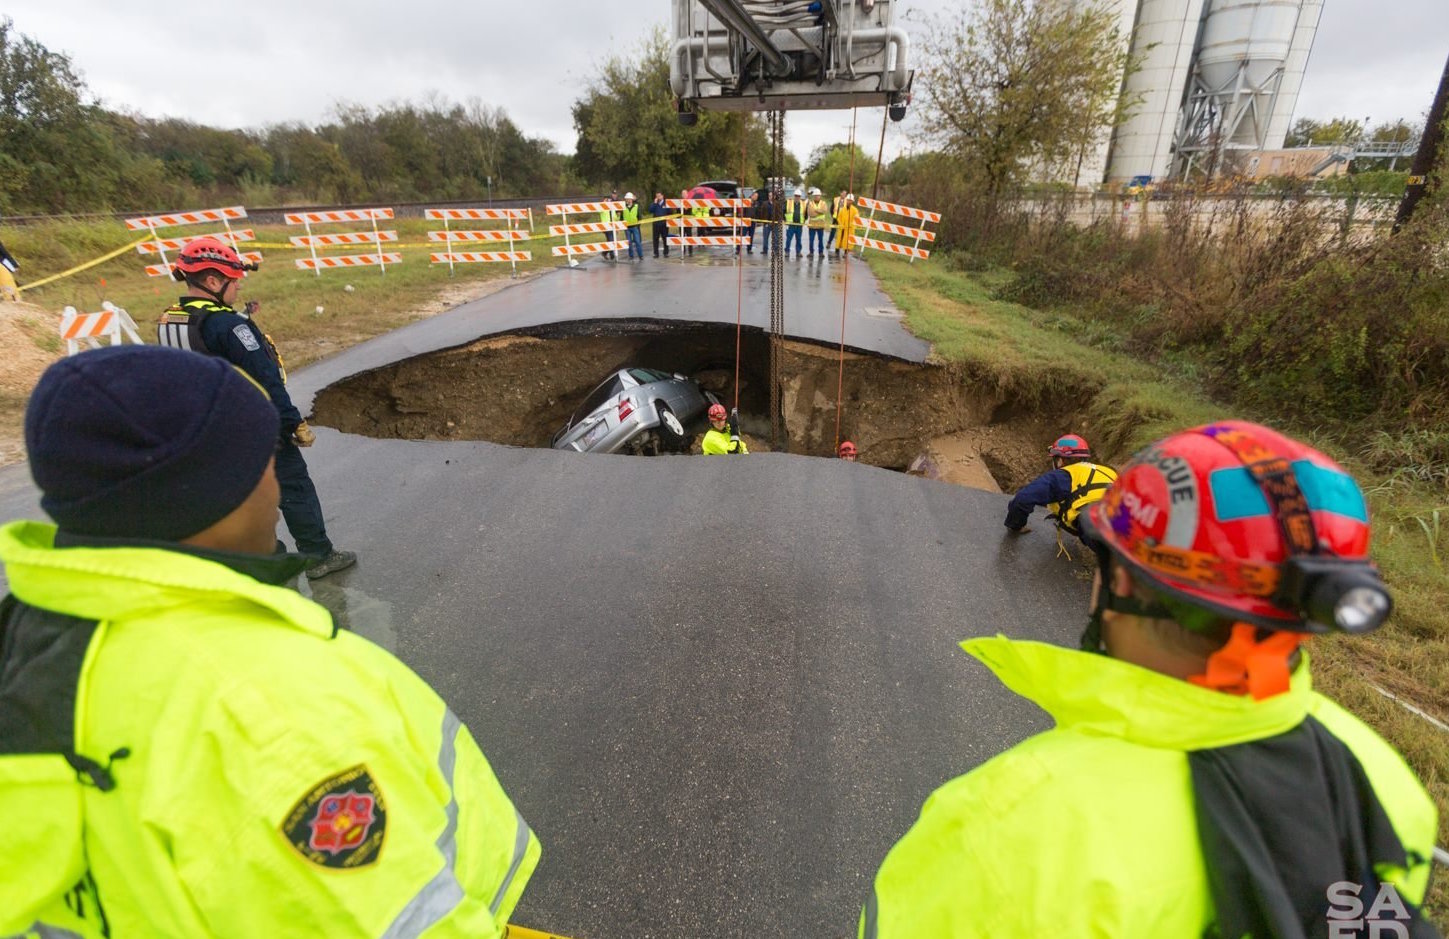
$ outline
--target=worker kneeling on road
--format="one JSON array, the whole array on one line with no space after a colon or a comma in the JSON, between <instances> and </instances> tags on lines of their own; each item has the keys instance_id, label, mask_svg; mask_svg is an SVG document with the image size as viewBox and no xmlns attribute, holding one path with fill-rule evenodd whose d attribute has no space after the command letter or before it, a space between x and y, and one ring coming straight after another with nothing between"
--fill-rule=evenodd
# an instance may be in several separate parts
<instances>
[{"instance_id":1,"label":"worker kneeling on road","mask_svg":"<svg viewBox=\"0 0 1449 939\"><path fill-rule=\"evenodd\" d=\"M314 556L305 574L314 580L354 565L357 559L355 552L336 550L327 534L320 501L299 447L311 447L316 437L288 396L284 366L273 342L252 320L257 304L249 302L241 313L235 309L242 274L257 267L245 264L233 248L208 235L185 245L173 269L173 278L187 283L188 293L163 313L158 326L158 342L163 345L221 357L240 367L267 391L282 420L274 468L281 487L281 511L299 552Z\"/></svg>"},{"instance_id":2,"label":"worker kneeling on road","mask_svg":"<svg viewBox=\"0 0 1449 939\"><path fill-rule=\"evenodd\" d=\"M1099 563L1082 651L1000 637L961 643L1012 689L1047 711L1058 724L935 791L915 824L885 858L860 923L862 937L1256 937L1325 937L1343 919L1397 920L1393 932L1357 927L1352 934L1437 936L1416 909L1426 894L1437 823L1435 805L1398 753L1362 722L1312 688L1304 633L1368 633L1384 622L1392 603L1368 556L1370 531L1364 497L1352 478L1325 455L1258 425L1227 421L1175 434L1137 455L1103 499L1084 511L1082 530Z\"/></svg>"},{"instance_id":3,"label":"worker kneeling on road","mask_svg":"<svg viewBox=\"0 0 1449 939\"><path fill-rule=\"evenodd\" d=\"M500 936L539 858L539 846L467 730L424 682L390 654L335 625L327 611L282 585L306 564L299 555L273 553L280 490L272 467L280 419L264 393L238 369L216 358L156 347L116 347L82 353L49 367L30 398L24 434L43 508L59 526L20 520L0 528L0 556L13 593L0 606L0 890L0 935L109 937Z\"/></svg>"},{"instance_id":4,"label":"worker kneeling on road","mask_svg":"<svg viewBox=\"0 0 1449 939\"><path fill-rule=\"evenodd\" d=\"M739 434L737 413L728 415L722 404L714 404L709 407L707 414L712 427L705 434L702 441L702 452L706 455L748 454L749 450Z\"/></svg>"},{"instance_id":5,"label":"worker kneeling on road","mask_svg":"<svg viewBox=\"0 0 1449 939\"><path fill-rule=\"evenodd\" d=\"M1076 521L1084 507L1101 498L1107 489L1118 477L1110 467L1092 462L1090 449L1084 438L1073 434L1059 438L1048 450L1054 467L1021 489L1009 503L1005 526L1013 532L1019 534L1028 532L1027 523L1033 508L1045 505L1059 529L1080 536Z\"/></svg>"}]
</instances>

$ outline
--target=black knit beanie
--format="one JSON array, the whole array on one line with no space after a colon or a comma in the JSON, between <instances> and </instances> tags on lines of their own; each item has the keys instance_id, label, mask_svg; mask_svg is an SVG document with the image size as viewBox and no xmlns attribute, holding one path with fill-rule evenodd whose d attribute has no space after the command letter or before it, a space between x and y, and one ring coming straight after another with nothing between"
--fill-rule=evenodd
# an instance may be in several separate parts
<instances>
[{"instance_id":1,"label":"black knit beanie","mask_svg":"<svg viewBox=\"0 0 1449 939\"><path fill-rule=\"evenodd\" d=\"M206 529L241 505L257 486L279 440L279 416L263 390L226 360L158 346L117 346L84 352L48 367L32 393L26 413L25 434L32 474L42 493L41 506L64 532L80 535L177 541Z\"/></svg>"}]
</instances>

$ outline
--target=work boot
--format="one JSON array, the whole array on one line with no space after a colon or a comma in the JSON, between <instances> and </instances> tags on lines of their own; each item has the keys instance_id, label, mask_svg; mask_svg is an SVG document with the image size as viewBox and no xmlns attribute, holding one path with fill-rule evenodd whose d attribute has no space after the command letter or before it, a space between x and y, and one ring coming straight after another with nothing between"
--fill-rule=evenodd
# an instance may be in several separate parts
<instances>
[{"instance_id":1,"label":"work boot","mask_svg":"<svg viewBox=\"0 0 1449 939\"><path fill-rule=\"evenodd\" d=\"M304 572L309 580L316 580L352 566L357 562L357 553L348 551L334 550Z\"/></svg>"}]
</instances>

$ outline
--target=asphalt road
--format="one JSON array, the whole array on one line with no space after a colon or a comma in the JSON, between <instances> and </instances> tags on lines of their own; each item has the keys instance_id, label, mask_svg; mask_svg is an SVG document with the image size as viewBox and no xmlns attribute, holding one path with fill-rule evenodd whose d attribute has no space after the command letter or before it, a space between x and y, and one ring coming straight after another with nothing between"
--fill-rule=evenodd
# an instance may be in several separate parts
<instances>
[{"instance_id":1,"label":"asphalt road","mask_svg":"<svg viewBox=\"0 0 1449 939\"><path fill-rule=\"evenodd\" d=\"M1044 526L1024 538L1003 537L1005 497L842 462L772 453L733 458L587 456L469 442L406 442L360 438L321 428L309 457L334 541L363 555L357 568L307 587L347 626L392 649L438 689L478 738L511 795L544 842L544 856L514 921L573 937L850 936L875 869L932 789L1046 725L1039 711L1011 695L955 645L964 638L992 633L1071 643L1083 620L1087 586L1076 567L1053 558L1056 545ZM451 345L515 325L550 297L574 295L582 278L597 277L590 310L625 310L637 297L652 297L652 316L720 317L686 298L713 296L695 277L716 275L713 265L652 266L556 272L301 370L293 384L304 399L327 381L439 343ZM0 515L38 515L23 466L0 472ZM860 264L851 270L851 295L879 296Z\"/></svg>"},{"instance_id":2,"label":"asphalt road","mask_svg":"<svg viewBox=\"0 0 1449 939\"><path fill-rule=\"evenodd\" d=\"M575 269L560 269L526 280L481 300L462 305L446 315L422 320L316 363L291 379L293 397L305 411L316 391L343 378L417 355L462 345L484 336L557 323L587 320L647 319L734 323L769 329L769 269L766 259L748 254L738 267L729 248L699 249L694 257L611 263L591 258ZM858 260L824 262L792 259L785 260L784 298L787 334L832 345L841 342L843 313L846 347L916 362L924 361L930 347L900 327L899 316L865 264Z\"/></svg>"}]
</instances>

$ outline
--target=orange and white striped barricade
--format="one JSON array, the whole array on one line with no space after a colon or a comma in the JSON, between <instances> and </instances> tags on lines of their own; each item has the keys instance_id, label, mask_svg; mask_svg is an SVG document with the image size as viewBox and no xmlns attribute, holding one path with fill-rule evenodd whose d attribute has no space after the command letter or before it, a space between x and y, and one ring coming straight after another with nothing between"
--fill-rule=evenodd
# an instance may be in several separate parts
<instances>
[{"instance_id":1,"label":"orange and white striped barricade","mask_svg":"<svg viewBox=\"0 0 1449 939\"><path fill-rule=\"evenodd\" d=\"M132 319L124 309L105 300L99 313L81 313L71 306L64 307L60 325L60 336L66 343L68 356L73 355L85 348L99 348L102 339L109 339L109 345L120 345L126 337L136 344L144 344Z\"/></svg>"},{"instance_id":2,"label":"orange and white striped barricade","mask_svg":"<svg viewBox=\"0 0 1449 939\"><path fill-rule=\"evenodd\" d=\"M254 239L254 233L250 231L233 232L230 223L248 218L245 206L223 207L130 218L123 220L128 231L149 230L154 240L137 244L139 254L161 254L162 264L145 266L147 276L170 276L172 267L166 252L178 250L187 243L203 237L215 237L235 247L240 242ZM223 225L224 230L163 240L157 233L157 228L164 228L218 222ZM255 263L261 263L262 255L258 252L249 252L242 255L243 259Z\"/></svg>"},{"instance_id":3,"label":"orange and white striped barricade","mask_svg":"<svg viewBox=\"0 0 1449 939\"><path fill-rule=\"evenodd\" d=\"M568 214L593 214L618 211L624 209L624 202L620 200L546 205L546 215L563 215L563 224L550 226L549 233L551 237L563 236L565 244L553 246L551 255L568 257L568 267L573 268L579 266L575 256L624 250L628 247L624 241L617 240L618 234L624 231L626 223L611 216L609 221L569 224ZM572 244L571 236L591 233L604 233L605 241L579 244ZM614 234L614 241L609 238L610 232Z\"/></svg>"},{"instance_id":4,"label":"orange and white striped barricade","mask_svg":"<svg viewBox=\"0 0 1449 939\"><path fill-rule=\"evenodd\" d=\"M850 247L859 246L861 257L867 248L908 256L912 264L916 258L925 259L930 256L930 251L920 247L922 241L934 243L937 234L926 229L925 225L941 222L941 215L935 212L864 197L859 199L860 208L870 209L870 216L857 220L856 225L868 232L873 231L898 235L914 239L914 243L908 246L900 243L862 235L853 235ZM920 222L922 226L916 227L875 219L877 210L886 214L900 216Z\"/></svg>"},{"instance_id":5,"label":"orange and white striped barricade","mask_svg":"<svg viewBox=\"0 0 1449 939\"><path fill-rule=\"evenodd\" d=\"M383 253L381 244L398 241L396 230L378 231L377 220L391 220L395 217L393 207L381 208L343 209L289 213L284 214L284 222L289 225L304 225L306 235L290 237L289 241L295 246L309 248L312 257L294 260L297 268L314 271L320 278L321 270L341 267L378 266L384 275L388 263L401 263L401 253ZM371 220L373 231L314 235L312 225L330 225ZM318 256L317 248L354 244L371 244L377 249L373 254L332 256Z\"/></svg>"},{"instance_id":6,"label":"orange and white striped barricade","mask_svg":"<svg viewBox=\"0 0 1449 939\"><path fill-rule=\"evenodd\" d=\"M530 209L524 208L430 208L423 213L427 220L444 220L445 228L441 231L431 230L427 233L429 241L440 241L446 244L444 252L430 254L431 263L448 263L451 277L455 263L487 263L509 261L515 277L517 262L531 260L531 251L452 251L454 243L507 242L510 246L515 242L531 239ZM472 230L451 230L452 220L469 221L504 221L506 228ZM516 227L517 223L530 219L530 231L525 231Z\"/></svg>"},{"instance_id":7,"label":"orange and white striped barricade","mask_svg":"<svg viewBox=\"0 0 1449 939\"><path fill-rule=\"evenodd\" d=\"M182 236L174 238L162 238L155 241L145 241L137 245L137 252L141 254L161 254L164 260L167 251L178 251L187 244L204 237L213 237L230 244L235 248L240 242L255 240L255 232L251 230L228 230L213 234ZM172 268L168 262L158 265L147 265L144 270L148 276L169 276ZM259 264L262 260L262 254L256 251L248 252L238 251L239 256L245 261Z\"/></svg>"},{"instance_id":8,"label":"orange and white striped barricade","mask_svg":"<svg viewBox=\"0 0 1449 939\"><path fill-rule=\"evenodd\" d=\"M721 208L733 210L730 216L684 216L668 219L667 224L670 229L680 228L686 231L681 235L670 235L666 241L672 247L699 246L738 246L750 243L750 236L740 234L740 230L748 220L739 215L739 211L748 204L747 200L736 198L680 198L665 200L666 207L682 211L695 208ZM719 228L731 229L729 234L692 235L692 229ZM682 262L684 256L681 250L680 255Z\"/></svg>"}]
</instances>

